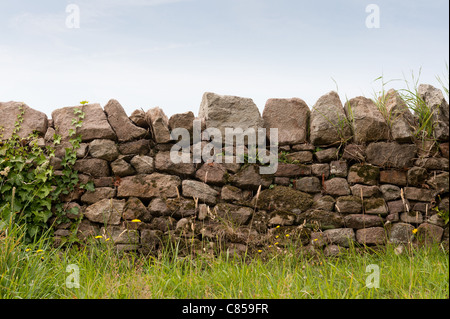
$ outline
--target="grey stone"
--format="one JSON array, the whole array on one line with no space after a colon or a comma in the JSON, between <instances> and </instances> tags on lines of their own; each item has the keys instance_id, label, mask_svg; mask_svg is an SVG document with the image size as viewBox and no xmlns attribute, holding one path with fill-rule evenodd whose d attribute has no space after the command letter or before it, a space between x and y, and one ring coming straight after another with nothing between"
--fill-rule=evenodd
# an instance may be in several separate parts
<instances>
[{"instance_id":1,"label":"grey stone","mask_svg":"<svg viewBox=\"0 0 450 319\"><path fill-rule=\"evenodd\" d=\"M304 177L295 181L295 188L298 190L309 193L316 193L321 192L322 187L321 184L320 180L316 177Z\"/></svg>"},{"instance_id":2,"label":"grey stone","mask_svg":"<svg viewBox=\"0 0 450 319\"><path fill-rule=\"evenodd\" d=\"M410 167L414 162L417 152L417 147L413 144L399 144L395 142L378 142L369 144L366 150L366 155L367 161L371 164L376 165L380 167L386 167L403 168Z\"/></svg>"},{"instance_id":3,"label":"grey stone","mask_svg":"<svg viewBox=\"0 0 450 319\"><path fill-rule=\"evenodd\" d=\"M336 211L340 212L341 213L345 213L356 214L361 213L362 209L362 203L361 198L360 198L356 196L341 196L336 199Z\"/></svg>"},{"instance_id":4,"label":"grey stone","mask_svg":"<svg viewBox=\"0 0 450 319\"><path fill-rule=\"evenodd\" d=\"M190 180L183 180L182 185L182 194L187 197L196 198L199 200L199 203L214 204L217 202L217 197L219 193L215 190L206 184L198 181Z\"/></svg>"},{"instance_id":5,"label":"grey stone","mask_svg":"<svg viewBox=\"0 0 450 319\"><path fill-rule=\"evenodd\" d=\"M145 115L145 118L151 129L154 140L158 143L168 143L171 139L170 135L168 119L162 109L158 107L153 108L148 110Z\"/></svg>"},{"instance_id":6,"label":"grey stone","mask_svg":"<svg viewBox=\"0 0 450 319\"><path fill-rule=\"evenodd\" d=\"M123 177L132 175L136 173L134 169L126 160L122 158L118 158L118 159L111 163L111 167L112 171L115 176Z\"/></svg>"},{"instance_id":7,"label":"grey stone","mask_svg":"<svg viewBox=\"0 0 450 319\"><path fill-rule=\"evenodd\" d=\"M153 157L148 156L144 155L137 155L132 158L130 162L138 174L149 174L153 173L154 169L154 161Z\"/></svg>"},{"instance_id":8,"label":"grey stone","mask_svg":"<svg viewBox=\"0 0 450 319\"><path fill-rule=\"evenodd\" d=\"M349 185L346 179L338 177L337 177L326 181L325 182L323 186L325 193L334 196L343 196L350 195L350 190Z\"/></svg>"},{"instance_id":9,"label":"grey stone","mask_svg":"<svg viewBox=\"0 0 450 319\"><path fill-rule=\"evenodd\" d=\"M108 187L98 187L93 191L88 191L84 193L81 197L81 201L89 205L93 204L103 199L105 199L114 198L116 194L116 190L114 188Z\"/></svg>"},{"instance_id":10,"label":"grey stone","mask_svg":"<svg viewBox=\"0 0 450 319\"><path fill-rule=\"evenodd\" d=\"M390 123L390 129L392 136L394 140L400 143L405 143L412 142L414 137L413 126L414 128L414 118L408 107L405 102L401 97L395 90L391 89L386 94L385 99L385 103L386 111L389 115Z\"/></svg>"},{"instance_id":11,"label":"grey stone","mask_svg":"<svg viewBox=\"0 0 450 319\"><path fill-rule=\"evenodd\" d=\"M356 232L356 241L361 244L368 245L381 245L385 243L387 238L386 237L386 232L384 228L382 227L369 227L371 228L358 229Z\"/></svg>"},{"instance_id":12,"label":"grey stone","mask_svg":"<svg viewBox=\"0 0 450 319\"><path fill-rule=\"evenodd\" d=\"M345 227L356 229L361 229L369 227L372 227L383 226L383 220L380 216L363 214L351 214L344 217L344 221Z\"/></svg>"},{"instance_id":13,"label":"grey stone","mask_svg":"<svg viewBox=\"0 0 450 319\"><path fill-rule=\"evenodd\" d=\"M411 242L413 238L413 234L414 226L408 223L399 222L401 223L396 223L391 225L389 232L388 230L389 237L389 241L395 243L409 243Z\"/></svg>"},{"instance_id":14,"label":"grey stone","mask_svg":"<svg viewBox=\"0 0 450 319\"><path fill-rule=\"evenodd\" d=\"M327 239L327 241L331 244L335 244L344 247L350 247L351 243L356 240L354 230L351 228L339 228L337 229L329 229L324 231L324 235Z\"/></svg>"},{"instance_id":15,"label":"grey stone","mask_svg":"<svg viewBox=\"0 0 450 319\"><path fill-rule=\"evenodd\" d=\"M178 176L168 175L157 173L153 173L149 175L139 175L129 176L122 178L117 189L117 197L136 197L140 199L151 199L155 197L170 198L179 196L178 188L181 184L181 180Z\"/></svg>"},{"instance_id":16,"label":"grey stone","mask_svg":"<svg viewBox=\"0 0 450 319\"><path fill-rule=\"evenodd\" d=\"M430 85L424 84L420 84L418 88L418 93L421 98L426 104L430 109L432 113L432 118L434 122L434 134L437 139L445 141L449 139L449 105L443 96L442 91Z\"/></svg>"},{"instance_id":17,"label":"grey stone","mask_svg":"<svg viewBox=\"0 0 450 319\"><path fill-rule=\"evenodd\" d=\"M100 139L96 139L89 143L89 152L92 157L97 158L103 159L109 161L113 161L117 158L119 154L118 149L115 142L111 140Z\"/></svg>"},{"instance_id":18,"label":"grey stone","mask_svg":"<svg viewBox=\"0 0 450 319\"><path fill-rule=\"evenodd\" d=\"M108 199L104 199L96 203L87 207L84 214L90 221L94 222L107 224L114 225L119 225L125 204L125 200Z\"/></svg>"},{"instance_id":19,"label":"grey stone","mask_svg":"<svg viewBox=\"0 0 450 319\"><path fill-rule=\"evenodd\" d=\"M401 196L401 192L399 187L395 185L385 184L380 186L380 189L382 193L385 200L388 201L392 201L400 198Z\"/></svg>"}]
</instances>

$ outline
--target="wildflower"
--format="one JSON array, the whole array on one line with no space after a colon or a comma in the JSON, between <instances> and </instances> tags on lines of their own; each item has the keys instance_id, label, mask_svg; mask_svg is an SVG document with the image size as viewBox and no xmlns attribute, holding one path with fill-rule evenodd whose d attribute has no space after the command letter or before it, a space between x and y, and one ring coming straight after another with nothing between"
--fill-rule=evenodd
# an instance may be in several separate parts
<instances>
[{"instance_id":1,"label":"wildflower","mask_svg":"<svg viewBox=\"0 0 450 319\"><path fill-rule=\"evenodd\" d=\"M313 240L314 242L318 241L318 238L316 238Z\"/></svg>"},{"instance_id":2,"label":"wildflower","mask_svg":"<svg viewBox=\"0 0 450 319\"><path fill-rule=\"evenodd\" d=\"M39 253L44 251L42 249L38 249L36 252Z\"/></svg>"},{"instance_id":3,"label":"wildflower","mask_svg":"<svg viewBox=\"0 0 450 319\"><path fill-rule=\"evenodd\" d=\"M276 228L280 228L280 225L277 225Z\"/></svg>"},{"instance_id":4,"label":"wildflower","mask_svg":"<svg viewBox=\"0 0 450 319\"><path fill-rule=\"evenodd\" d=\"M276 235L275 238L279 238L279 235Z\"/></svg>"},{"instance_id":5,"label":"wildflower","mask_svg":"<svg viewBox=\"0 0 450 319\"><path fill-rule=\"evenodd\" d=\"M102 237L104 236L99 235L94 237L96 239L104 238Z\"/></svg>"},{"instance_id":6,"label":"wildflower","mask_svg":"<svg viewBox=\"0 0 450 319\"><path fill-rule=\"evenodd\" d=\"M288 237L291 235L287 234L284 236Z\"/></svg>"},{"instance_id":7,"label":"wildflower","mask_svg":"<svg viewBox=\"0 0 450 319\"><path fill-rule=\"evenodd\" d=\"M270 248L273 246L271 245L267 246Z\"/></svg>"},{"instance_id":8,"label":"wildflower","mask_svg":"<svg viewBox=\"0 0 450 319\"><path fill-rule=\"evenodd\" d=\"M277 242L273 245L278 245L280 243Z\"/></svg>"},{"instance_id":9,"label":"wildflower","mask_svg":"<svg viewBox=\"0 0 450 319\"><path fill-rule=\"evenodd\" d=\"M138 219L135 219L131 220L131 222L140 222L142 221Z\"/></svg>"},{"instance_id":10,"label":"wildflower","mask_svg":"<svg viewBox=\"0 0 450 319\"><path fill-rule=\"evenodd\" d=\"M418 229L416 228L412 230L412 233L415 234L418 232Z\"/></svg>"},{"instance_id":11,"label":"wildflower","mask_svg":"<svg viewBox=\"0 0 450 319\"><path fill-rule=\"evenodd\" d=\"M258 250L258 253L261 253L262 251L263 250Z\"/></svg>"},{"instance_id":12,"label":"wildflower","mask_svg":"<svg viewBox=\"0 0 450 319\"><path fill-rule=\"evenodd\" d=\"M24 251L27 252L31 250L31 249L28 248Z\"/></svg>"},{"instance_id":13,"label":"wildflower","mask_svg":"<svg viewBox=\"0 0 450 319\"><path fill-rule=\"evenodd\" d=\"M44 257L39 258L42 260L40 261L44 261Z\"/></svg>"},{"instance_id":14,"label":"wildflower","mask_svg":"<svg viewBox=\"0 0 450 319\"><path fill-rule=\"evenodd\" d=\"M110 239L111 238L106 238L105 241L109 241Z\"/></svg>"}]
</instances>

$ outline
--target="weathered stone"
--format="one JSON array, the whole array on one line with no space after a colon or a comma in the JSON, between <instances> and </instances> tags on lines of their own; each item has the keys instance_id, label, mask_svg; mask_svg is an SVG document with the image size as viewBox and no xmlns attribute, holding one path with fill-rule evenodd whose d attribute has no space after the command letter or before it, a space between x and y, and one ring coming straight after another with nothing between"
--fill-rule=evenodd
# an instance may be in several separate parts
<instances>
[{"instance_id":1,"label":"weathered stone","mask_svg":"<svg viewBox=\"0 0 450 319\"><path fill-rule=\"evenodd\" d=\"M0 140L7 140L11 137L15 129L15 124L18 119L18 116L21 116L22 120L20 124L20 129L16 134L21 138L26 138L34 132L38 132L39 136L44 136L46 134L48 126L48 119L45 113L33 109L22 102L15 102L11 101L9 102L0 102ZM24 115L20 115L22 111Z\"/></svg>"},{"instance_id":2,"label":"weathered stone","mask_svg":"<svg viewBox=\"0 0 450 319\"><path fill-rule=\"evenodd\" d=\"M413 144L399 144L395 142L378 142L369 144L366 150L366 157L368 162L372 164L380 167L384 167L403 168L410 167L413 163L417 153L417 147Z\"/></svg>"},{"instance_id":3,"label":"weathered stone","mask_svg":"<svg viewBox=\"0 0 450 319\"><path fill-rule=\"evenodd\" d=\"M347 163L346 161L332 161L330 164L330 174L335 176L338 177L347 177L347 172L348 168Z\"/></svg>"},{"instance_id":4,"label":"weathered stone","mask_svg":"<svg viewBox=\"0 0 450 319\"><path fill-rule=\"evenodd\" d=\"M327 241L331 244L335 244L344 247L350 247L351 243L356 240L355 239L355 234L353 229L351 228L340 228L336 229L329 229L324 231L324 235L327 239Z\"/></svg>"},{"instance_id":5,"label":"weathered stone","mask_svg":"<svg viewBox=\"0 0 450 319\"><path fill-rule=\"evenodd\" d=\"M394 185L386 184L380 186L380 189L382 193L384 198L386 201L390 201L398 199L401 197L401 192L399 187Z\"/></svg>"},{"instance_id":6,"label":"weathered stone","mask_svg":"<svg viewBox=\"0 0 450 319\"><path fill-rule=\"evenodd\" d=\"M316 194L316 196L314 196L314 202L312 208L320 210L331 211L334 209L335 205L335 200L332 196L326 195L324 196L320 194Z\"/></svg>"},{"instance_id":7,"label":"weathered stone","mask_svg":"<svg viewBox=\"0 0 450 319\"><path fill-rule=\"evenodd\" d=\"M349 144L345 145L343 153L341 158L344 160L352 161L361 162L365 161L365 153L366 147L365 145L353 144Z\"/></svg>"},{"instance_id":8,"label":"weathered stone","mask_svg":"<svg viewBox=\"0 0 450 319\"><path fill-rule=\"evenodd\" d=\"M324 163L332 161L337 159L338 157L338 149L333 147L334 148L329 148L315 152L314 154L317 159L320 163Z\"/></svg>"},{"instance_id":9,"label":"weathered stone","mask_svg":"<svg viewBox=\"0 0 450 319\"><path fill-rule=\"evenodd\" d=\"M431 216L430 216L427 218L426 218L425 222L441 227L445 227L446 224L444 219L443 218L438 215L440 214L435 214Z\"/></svg>"},{"instance_id":10,"label":"weathered stone","mask_svg":"<svg viewBox=\"0 0 450 319\"><path fill-rule=\"evenodd\" d=\"M449 170L449 159L445 158L437 158L433 157L431 158L420 158L415 161L414 164L416 166L422 167L428 170Z\"/></svg>"},{"instance_id":11,"label":"weathered stone","mask_svg":"<svg viewBox=\"0 0 450 319\"><path fill-rule=\"evenodd\" d=\"M187 197L196 198L199 200L199 203L214 204L217 202L217 197L219 193L215 190L206 184L198 181L190 180L183 180L182 185L182 195Z\"/></svg>"},{"instance_id":12,"label":"weathered stone","mask_svg":"<svg viewBox=\"0 0 450 319\"><path fill-rule=\"evenodd\" d=\"M349 185L346 179L338 177L325 181L323 186L325 193L334 196L343 196L350 195L350 190Z\"/></svg>"},{"instance_id":13,"label":"weathered stone","mask_svg":"<svg viewBox=\"0 0 450 319\"><path fill-rule=\"evenodd\" d=\"M414 166L414 167L409 168L407 177L409 186L420 186L425 183L426 180L428 176L428 172L425 168L421 167Z\"/></svg>"},{"instance_id":14,"label":"weathered stone","mask_svg":"<svg viewBox=\"0 0 450 319\"><path fill-rule=\"evenodd\" d=\"M224 185L226 181L227 175L228 177L227 171L223 165L218 163L204 163L201 168L196 171L195 176L200 180L206 183L214 185Z\"/></svg>"},{"instance_id":15,"label":"weathered stone","mask_svg":"<svg viewBox=\"0 0 450 319\"><path fill-rule=\"evenodd\" d=\"M385 243L387 238L386 237L386 232L384 228L382 227L369 227L371 228L358 229L356 232L356 241L361 244L368 245L381 245Z\"/></svg>"},{"instance_id":16,"label":"weathered stone","mask_svg":"<svg viewBox=\"0 0 450 319\"><path fill-rule=\"evenodd\" d=\"M418 88L418 94L421 98L426 104L432 113L431 114L433 120L434 130L434 136L439 140L448 141L449 137L449 105L443 96L442 91L430 85L424 84L420 84Z\"/></svg>"},{"instance_id":17,"label":"weathered stone","mask_svg":"<svg viewBox=\"0 0 450 319\"><path fill-rule=\"evenodd\" d=\"M341 196L336 199L336 211L343 213L356 214L361 213L362 209L362 202L360 197L354 196Z\"/></svg>"},{"instance_id":18,"label":"weathered stone","mask_svg":"<svg viewBox=\"0 0 450 319\"><path fill-rule=\"evenodd\" d=\"M408 202L404 203L403 200L395 200L397 201L393 201L387 202L389 212L392 213L401 213L407 210L405 206L405 204L409 206L409 202L406 200Z\"/></svg>"},{"instance_id":19,"label":"weathered stone","mask_svg":"<svg viewBox=\"0 0 450 319\"><path fill-rule=\"evenodd\" d=\"M238 202L243 200L244 199L244 195L243 191L238 188L231 185L226 185L222 188L221 193L221 199L227 201L236 201Z\"/></svg>"},{"instance_id":20,"label":"weathered stone","mask_svg":"<svg viewBox=\"0 0 450 319\"><path fill-rule=\"evenodd\" d=\"M366 164L355 164L350 167L348 177L347 179L350 184L356 184L377 185L380 173L379 168L375 166Z\"/></svg>"},{"instance_id":21,"label":"weathered stone","mask_svg":"<svg viewBox=\"0 0 450 319\"><path fill-rule=\"evenodd\" d=\"M405 212L400 214L400 219L402 222L415 224L419 224L423 222L423 217L422 213L421 213L417 211L413 212Z\"/></svg>"},{"instance_id":22,"label":"weathered stone","mask_svg":"<svg viewBox=\"0 0 450 319\"><path fill-rule=\"evenodd\" d=\"M331 244L333 245L327 245L324 249L323 253L325 257L336 257L341 255L345 250L346 249L340 246L336 245Z\"/></svg>"},{"instance_id":23,"label":"weathered stone","mask_svg":"<svg viewBox=\"0 0 450 319\"><path fill-rule=\"evenodd\" d=\"M137 139L144 137L147 134L147 130L135 125L128 117L125 111L118 101L114 99L110 99L104 108L109 123L115 132L120 143Z\"/></svg>"},{"instance_id":24,"label":"weathered stone","mask_svg":"<svg viewBox=\"0 0 450 319\"><path fill-rule=\"evenodd\" d=\"M315 247L323 247L327 244L327 240L323 232L312 232L311 235L311 244Z\"/></svg>"},{"instance_id":25,"label":"weathered stone","mask_svg":"<svg viewBox=\"0 0 450 319\"><path fill-rule=\"evenodd\" d=\"M330 168L328 163L322 163L318 164L312 164L311 167L311 174L318 177L326 179L329 177L330 173Z\"/></svg>"},{"instance_id":26,"label":"weathered stone","mask_svg":"<svg viewBox=\"0 0 450 319\"><path fill-rule=\"evenodd\" d=\"M269 227L278 226L289 226L294 225L295 222L297 218L297 215L293 213L285 211L275 211L270 214L268 224Z\"/></svg>"},{"instance_id":27,"label":"weathered stone","mask_svg":"<svg viewBox=\"0 0 450 319\"><path fill-rule=\"evenodd\" d=\"M429 185L440 194L443 193L448 193L449 191L449 172L444 172L433 176L425 182Z\"/></svg>"},{"instance_id":28,"label":"weathered stone","mask_svg":"<svg viewBox=\"0 0 450 319\"><path fill-rule=\"evenodd\" d=\"M104 199L96 203L87 207L84 213L85 217L89 219L90 221L100 223L114 225L119 225L125 204L125 200L108 199Z\"/></svg>"},{"instance_id":29,"label":"weathered stone","mask_svg":"<svg viewBox=\"0 0 450 319\"><path fill-rule=\"evenodd\" d=\"M384 170L380 171L380 183L392 184L400 186L406 186L407 184L407 175L404 171L396 170Z\"/></svg>"},{"instance_id":30,"label":"weathered stone","mask_svg":"<svg viewBox=\"0 0 450 319\"><path fill-rule=\"evenodd\" d=\"M148 211L154 216L167 216L171 214L170 210L167 205L166 201L161 198L157 197L151 200L148 206Z\"/></svg>"},{"instance_id":31,"label":"weathered stone","mask_svg":"<svg viewBox=\"0 0 450 319\"><path fill-rule=\"evenodd\" d=\"M98 187L93 191L88 191L83 194L81 198L81 201L90 205L95 203L103 199L107 199L115 197L116 193L116 189L109 187Z\"/></svg>"},{"instance_id":32,"label":"weathered stone","mask_svg":"<svg viewBox=\"0 0 450 319\"><path fill-rule=\"evenodd\" d=\"M296 180L295 181L295 188L298 190L308 193L317 193L321 192L322 188L320 180L316 177L303 177L303 178Z\"/></svg>"},{"instance_id":33,"label":"weathered stone","mask_svg":"<svg viewBox=\"0 0 450 319\"><path fill-rule=\"evenodd\" d=\"M118 149L115 142L111 140L100 139L96 139L89 143L89 152L92 157L97 158L103 159L109 161L114 161L119 155Z\"/></svg>"},{"instance_id":34,"label":"weathered stone","mask_svg":"<svg viewBox=\"0 0 450 319\"><path fill-rule=\"evenodd\" d=\"M279 177L292 177L290 178L301 176L306 176L311 174L311 166L297 164L285 163L278 163L278 167L276 172L275 172L274 176Z\"/></svg>"},{"instance_id":35,"label":"weathered stone","mask_svg":"<svg viewBox=\"0 0 450 319\"><path fill-rule=\"evenodd\" d=\"M363 208L366 214L379 215L384 216L388 214L388 209L385 200L382 198L368 198L363 201Z\"/></svg>"},{"instance_id":36,"label":"weathered stone","mask_svg":"<svg viewBox=\"0 0 450 319\"><path fill-rule=\"evenodd\" d=\"M386 140L389 138L389 128L383 116L373 101L364 97L360 96L352 99L347 102L344 107L346 115L352 124L352 128L354 133L354 141L357 143L363 143L375 141Z\"/></svg>"},{"instance_id":37,"label":"weathered stone","mask_svg":"<svg viewBox=\"0 0 450 319\"><path fill-rule=\"evenodd\" d=\"M386 93L385 100L384 104L388 115L390 120L390 131L392 136L394 140L400 143L407 143L413 141L414 133L412 128L414 124L414 118L408 107L405 102L401 97L395 90L391 89Z\"/></svg>"},{"instance_id":38,"label":"weathered stone","mask_svg":"<svg viewBox=\"0 0 450 319\"><path fill-rule=\"evenodd\" d=\"M420 188L412 187L405 187L404 189L405 197L410 200L429 202L434 201L435 196L436 192L433 190L424 189Z\"/></svg>"},{"instance_id":39,"label":"weathered stone","mask_svg":"<svg viewBox=\"0 0 450 319\"><path fill-rule=\"evenodd\" d=\"M78 203L74 202L68 202L70 203L65 203L63 206L64 212L65 210L65 216L70 219L77 219L81 217L83 215L82 210L83 210L81 206Z\"/></svg>"},{"instance_id":40,"label":"weathered stone","mask_svg":"<svg viewBox=\"0 0 450 319\"><path fill-rule=\"evenodd\" d=\"M114 244L125 244L132 245L139 244L139 232L136 230L130 230L120 226L109 226L107 227L102 227L101 231L102 231L109 239L110 237Z\"/></svg>"},{"instance_id":41,"label":"weathered stone","mask_svg":"<svg viewBox=\"0 0 450 319\"><path fill-rule=\"evenodd\" d=\"M442 242L441 241L444 231L442 227L428 223L423 223L418 227L417 238L418 238L420 242L424 242L429 244Z\"/></svg>"},{"instance_id":42,"label":"weathered stone","mask_svg":"<svg viewBox=\"0 0 450 319\"><path fill-rule=\"evenodd\" d=\"M240 188L253 190L257 190L260 185L265 188L271 186L273 178L269 175L259 175L259 168L256 164L252 164L245 167L240 171L236 174L230 178L231 182L235 185Z\"/></svg>"},{"instance_id":43,"label":"weathered stone","mask_svg":"<svg viewBox=\"0 0 450 319\"><path fill-rule=\"evenodd\" d=\"M93 223L88 219L85 218L81 220L81 221L78 225L77 234L77 238L81 239L79 240L84 240L88 238L96 236L99 232L100 230L98 226L94 223Z\"/></svg>"},{"instance_id":44,"label":"weathered stone","mask_svg":"<svg viewBox=\"0 0 450 319\"><path fill-rule=\"evenodd\" d=\"M171 152L159 152L155 158L155 169L159 171L180 176L187 177L193 176L195 172L195 168L194 163L175 163L171 160L170 155Z\"/></svg>"},{"instance_id":45,"label":"weathered stone","mask_svg":"<svg viewBox=\"0 0 450 319\"><path fill-rule=\"evenodd\" d=\"M157 173L153 173L149 175L136 175L122 178L117 190L117 197L137 197L141 199L151 199L155 197L169 198L179 196L178 188L181 184L181 180L178 176L168 175Z\"/></svg>"},{"instance_id":46,"label":"weathered stone","mask_svg":"<svg viewBox=\"0 0 450 319\"><path fill-rule=\"evenodd\" d=\"M61 141L67 141L71 138L69 135L69 130L76 129L76 135L80 135L83 141L87 142L96 139L105 139L116 140L116 135L114 131L111 127L103 110L100 104L94 103L96 104L87 104L78 106L61 108L52 112L52 118L54 122L54 127L57 134L61 135ZM72 120L78 118L75 113L76 109L80 110L85 114L83 120L81 127L75 128L75 124L72 124Z\"/></svg>"},{"instance_id":47,"label":"weathered stone","mask_svg":"<svg viewBox=\"0 0 450 319\"><path fill-rule=\"evenodd\" d=\"M282 186L275 186L274 188L261 191L257 203L258 208L270 211L275 210L283 210L288 211L294 209L299 209L302 211L304 211L311 207L313 203L312 197L308 194L288 187Z\"/></svg>"},{"instance_id":48,"label":"weathered stone","mask_svg":"<svg viewBox=\"0 0 450 319\"><path fill-rule=\"evenodd\" d=\"M92 158L94 159L80 159L75 162L74 169L83 174L91 176L96 178L109 176L110 172L109 166L107 160Z\"/></svg>"},{"instance_id":49,"label":"weathered stone","mask_svg":"<svg viewBox=\"0 0 450 319\"><path fill-rule=\"evenodd\" d=\"M313 145L309 143L300 143L302 144L297 144L293 145L290 147L292 151L314 151L315 148L314 145Z\"/></svg>"},{"instance_id":50,"label":"weathered stone","mask_svg":"<svg viewBox=\"0 0 450 319\"><path fill-rule=\"evenodd\" d=\"M144 155L137 155L132 158L130 162L138 174L149 174L153 173L154 169L154 161L153 157L148 156Z\"/></svg>"},{"instance_id":51,"label":"weathered stone","mask_svg":"<svg viewBox=\"0 0 450 319\"><path fill-rule=\"evenodd\" d=\"M344 109L338 94L336 92L332 91L318 99L311 112L310 131L310 135L311 143L315 145L327 146L345 141L351 138L352 134L350 126L344 111Z\"/></svg>"},{"instance_id":52,"label":"weathered stone","mask_svg":"<svg viewBox=\"0 0 450 319\"><path fill-rule=\"evenodd\" d=\"M297 151L299 152L294 152L286 154L285 156L287 160L293 163L311 163L313 160L313 156L312 152L308 151Z\"/></svg>"},{"instance_id":53,"label":"weathered stone","mask_svg":"<svg viewBox=\"0 0 450 319\"><path fill-rule=\"evenodd\" d=\"M380 216L363 214L351 214L344 217L344 221L345 227L356 229L361 229L369 227L372 227L383 226L383 220Z\"/></svg>"},{"instance_id":54,"label":"weathered stone","mask_svg":"<svg viewBox=\"0 0 450 319\"><path fill-rule=\"evenodd\" d=\"M259 111L252 99L226 95L219 95L214 93L206 92L203 95L199 111L199 118L204 119L207 128L216 128L220 130L223 140L225 137L225 128L231 128L233 129L240 128L244 131L252 127L257 133L257 129L263 127L263 122Z\"/></svg>"},{"instance_id":55,"label":"weathered stone","mask_svg":"<svg viewBox=\"0 0 450 319\"><path fill-rule=\"evenodd\" d=\"M170 129L173 130L177 128L182 128L188 130L188 131L192 136L193 128L193 123L195 119L193 112L189 111L188 112L175 114L171 116L168 122Z\"/></svg>"},{"instance_id":56,"label":"weathered stone","mask_svg":"<svg viewBox=\"0 0 450 319\"><path fill-rule=\"evenodd\" d=\"M194 201L195 200L187 199L181 197L179 198L171 198L166 200L166 204L168 208L170 211L170 215L176 219L188 217L190 216L194 216L196 213L196 205Z\"/></svg>"},{"instance_id":57,"label":"weathered stone","mask_svg":"<svg viewBox=\"0 0 450 319\"><path fill-rule=\"evenodd\" d=\"M306 142L307 132L307 124L309 120L310 111L308 106L302 99L296 98L292 98L290 99L271 99L267 100L263 113L264 128L266 128L268 137L270 137L270 129L274 128L278 128L278 141L279 145L285 145L302 143Z\"/></svg>"},{"instance_id":58,"label":"weathered stone","mask_svg":"<svg viewBox=\"0 0 450 319\"><path fill-rule=\"evenodd\" d=\"M214 210L217 214L217 215L225 220L232 222L234 226L244 225L248 223L253 213L253 209L247 207L243 207L227 203L222 203L215 205Z\"/></svg>"},{"instance_id":59,"label":"weathered stone","mask_svg":"<svg viewBox=\"0 0 450 319\"><path fill-rule=\"evenodd\" d=\"M117 176L122 177L133 175L137 172L134 169L126 160L122 158L118 158L118 159L111 163L111 167L113 174L113 175Z\"/></svg>"},{"instance_id":60,"label":"weathered stone","mask_svg":"<svg viewBox=\"0 0 450 319\"><path fill-rule=\"evenodd\" d=\"M447 143L440 143L439 146L440 151L443 157L449 159L449 142L445 142Z\"/></svg>"},{"instance_id":61,"label":"weathered stone","mask_svg":"<svg viewBox=\"0 0 450 319\"><path fill-rule=\"evenodd\" d=\"M399 220L399 213L391 213L386 216L386 222L393 223L397 223Z\"/></svg>"},{"instance_id":62,"label":"weathered stone","mask_svg":"<svg viewBox=\"0 0 450 319\"><path fill-rule=\"evenodd\" d=\"M124 208L123 215L123 219L128 220L138 219L144 221L142 222L147 222L151 220L148 209L144 205L141 200L135 197L130 197L126 202Z\"/></svg>"},{"instance_id":63,"label":"weathered stone","mask_svg":"<svg viewBox=\"0 0 450 319\"><path fill-rule=\"evenodd\" d=\"M344 220L341 214L333 212L316 209L311 209L299 214L298 219L298 223L301 224L305 223L306 227L314 229L320 229L324 230L328 229L341 228L344 224Z\"/></svg>"},{"instance_id":64,"label":"weathered stone","mask_svg":"<svg viewBox=\"0 0 450 319\"><path fill-rule=\"evenodd\" d=\"M361 198L361 196L364 198L375 197L380 196L381 192L379 187L374 185L371 186L359 184L356 184L350 187L352 195Z\"/></svg>"},{"instance_id":65,"label":"weathered stone","mask_svg":"<svg viewBox=\"0 0 450 319\"><path fill-rule=\"evenodd\" d=\"M162 232L158 230L149 229L145 229L140 232L140 241L142 246L141 251L143 253L155 253L159 248L162 243L161 239L163 234Z\"/></svg>"},{"instance_id":66,"label":"weathered stone","mask_svg":"<svg viewBox=\"0 0 450 319\"><path fill-rule=\"evenodd\" d=\"M389 241L395 243L409 243L411 242L413 238L413 234L414 226L408 223L404 223L400 222L401 223L396 223L391 226L389 232Z\"/></svg>"},{"instance_id":67,"label":"weathered stone","mask_svg":"<svg viewBox=\"0 0 450 319\"><path fill-rule=\"evenodd\" d=\"M140 140L129 142L124 143L119 145L119 152L124 155L145 155L149 153L150 149L150 141L148 140L142 140L144 139Z\"/></svg>"},{"instance_id":68,"label":"weathered stone","mask_svg":"<svg viewBox=\"0 0 450 319\"><path fill-rule=\"evenodd\" d=\"M426 202L415 202L412 207L412 211L417 211L422 212L428 214L428 211L429 213L432 206L432 203Z\"/></svg>"},{"instance_id":69,"label":"weathered stone","mask_svg":"<svg viewBox=\"0 0 450 319\"><path fill-rule=\"evenodd\" d=\"M162 109L158 107L153 108L148 110L145 115L145 118L151 129L154 140L158 143L167 143L171 140L169 128L168 119Z\"/></svg>"},{"instance_id":70,"label":"weathered stone","mask_svg":"<svg viewBox=\"0 0 450 319\"><path fill-rule=\"evenodd\" d=\"M145 118L145 110L144 112L141 108L140 110L136 109L138 110L133 111L129 118L134 124L145 129L147 129L150 127L146 121Z\"/></svg>"}]
</instances>

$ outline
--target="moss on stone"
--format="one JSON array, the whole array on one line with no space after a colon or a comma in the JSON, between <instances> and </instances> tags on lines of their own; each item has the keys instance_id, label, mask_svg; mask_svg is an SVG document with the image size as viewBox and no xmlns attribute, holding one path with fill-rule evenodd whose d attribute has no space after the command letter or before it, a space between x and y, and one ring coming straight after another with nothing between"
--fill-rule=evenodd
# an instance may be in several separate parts
<instances>
[{"instance_id":1,"label":"moss on stone","mask_svg":"<svg viewBox=\"0 0 450 319\"><path fill-rule=\"evenodd\" d=\"M304 211L312 206L313 202L311 195L285 186L278 186L278 185L271 189L267 189L261 192L258 201L257 205L259 209L272 210L280 209L284 210L301 209L299 210Z\"/></svg>"},{"instance_id":2,"label":"moss on stone","mask_svg":"<svg viewBox=\"0 0 450 319\"><path fill-rule=\"evenodd\" d=\"M364 179L364 183L372 180L377 180L379 176L379 168L371 165L367 165L361 164L363 165L359 165L355 168L357 168L356 172L358 176Z\"/></svg>"}]
</instances>

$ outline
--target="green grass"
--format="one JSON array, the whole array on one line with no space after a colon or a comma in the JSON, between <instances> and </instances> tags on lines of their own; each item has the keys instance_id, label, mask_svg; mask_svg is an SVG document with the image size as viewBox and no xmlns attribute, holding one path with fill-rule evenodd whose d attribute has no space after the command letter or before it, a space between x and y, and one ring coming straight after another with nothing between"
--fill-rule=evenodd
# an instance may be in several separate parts
<instances>
[{"instance_id":1,"label":"green grass","mask_svg":"<svg viewBox=\"0 0 450 319\"><path fill-rule=\"evenodd\" d=\"M21 298L56 298L60 299L85 298L161 298L165 299L172 298L252 298L377 298L382 299L403 298L449 298L449 255L438 245L426 248L407 250L401 255L395 255L395 247L391 246L381 249L362 252L357 248L352 248L339 257L325 257L322 253L312 258L300 253L292 246L284 250L274 247L268 248L252 256L237 257L223 253L216 256L206 255L182 256L176 248L167 249L158 257L150 257L129 253L118 254L110 242L98 241L90 246L52 249L49 241L42 239L37 243L26 245L21 243L21 230L13 227L9 234L3 233L0 238L0 299ZM366 272L368 265L378 265L380 272L379 288L366 288L366 281L372 272ZM66 279L74 273L65 271L70 264L79 268L79 288L67 288Z\"/></svg>"}]
</instances>

